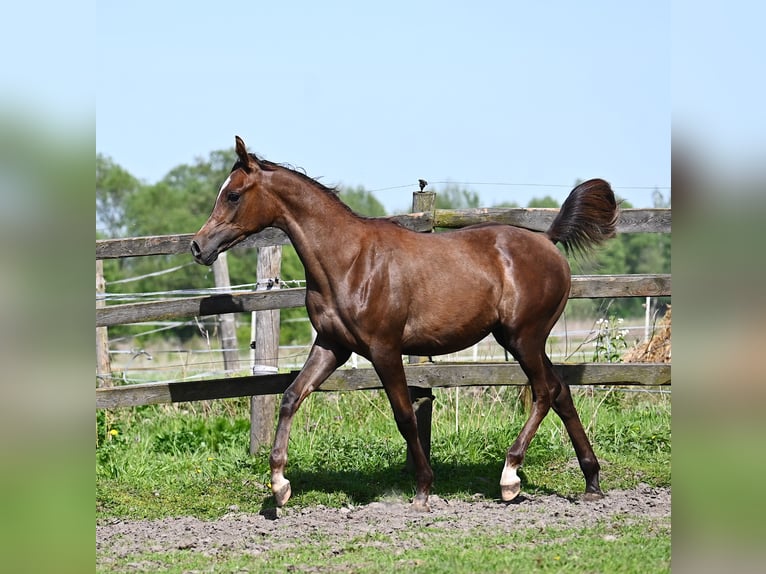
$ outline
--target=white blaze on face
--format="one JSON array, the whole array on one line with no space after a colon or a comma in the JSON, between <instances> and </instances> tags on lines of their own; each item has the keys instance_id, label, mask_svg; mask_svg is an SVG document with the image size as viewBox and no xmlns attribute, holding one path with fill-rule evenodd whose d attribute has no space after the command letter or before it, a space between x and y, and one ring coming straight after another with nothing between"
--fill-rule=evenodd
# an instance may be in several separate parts
<instances>
[{"instance_id":1,"label":"white blaze on face","mask_svg":"<svg viewBox=\"0 0 766 574\"><path fill-rule=\"evenodd\" d=\"M216 202L219 200L223 191L229 184L231 180L231 176L229 176L224 182L219 190L218 196Z\"/></svg>"}]
</instances>

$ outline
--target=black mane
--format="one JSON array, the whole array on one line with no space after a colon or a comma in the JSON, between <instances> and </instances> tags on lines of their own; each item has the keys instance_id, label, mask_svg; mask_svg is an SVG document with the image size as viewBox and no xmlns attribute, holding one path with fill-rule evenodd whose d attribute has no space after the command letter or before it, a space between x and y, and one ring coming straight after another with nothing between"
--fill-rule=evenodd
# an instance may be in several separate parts
<instances>
[{"instance_id":1,"label":"black mane","mask_svg":"<svg viewBox=\"0 0 766 574\"><path fill-rule=\"evenodd\" d=\"M261 158L253 153L247 154L257 163L260 169L267 171L276 171L280 169L285 170L297 176L309 184L317 188L326 193L351 213L360 218L365 219L371 219L360 215L355 212L339 198L339 191L337 187L329 187L310 177L300 168L296 168L289 164L279 164ZM241 161L238 160L234 163L231 172L244 167Z\"/></svg>"},{"instance_id":2,"label":"black mane","mask_svg":"<svg viewBox=\"0 0 766 574\"><path fill-rule=\"evenodd\" d=\"M296 168L289 164L278 164L261 158L252 152L248 154L258 165L260 169L267 171L275 171L279 169L284 169L298 176L308 183L309 183L328 193L337 197L339 192L337 187L329 187L310 177L300 168ZM232 172L243 167L242 161L237 160L231 168Z\"/></svg>"}]
</instances>

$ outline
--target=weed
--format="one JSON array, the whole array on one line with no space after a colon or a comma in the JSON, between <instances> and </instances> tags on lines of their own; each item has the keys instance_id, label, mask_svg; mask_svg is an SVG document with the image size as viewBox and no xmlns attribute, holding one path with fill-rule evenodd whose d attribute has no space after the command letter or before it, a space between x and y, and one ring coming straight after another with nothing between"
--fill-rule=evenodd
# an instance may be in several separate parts
<instances>
[{"instance_id":1,"label":"weed","mask_svg":"<svg viewBox=\"0 0 766 574\"><path fill-rule=\"evenodd\" d=\"M627 349L628 344L625 338L629 331L622 327L624 320L611 314L608 318L601 318L597 320L596 325L598 330L595 337L595 348L592 360L594 362L620 362L623 352Z\"/></svg>"}]
</instances>

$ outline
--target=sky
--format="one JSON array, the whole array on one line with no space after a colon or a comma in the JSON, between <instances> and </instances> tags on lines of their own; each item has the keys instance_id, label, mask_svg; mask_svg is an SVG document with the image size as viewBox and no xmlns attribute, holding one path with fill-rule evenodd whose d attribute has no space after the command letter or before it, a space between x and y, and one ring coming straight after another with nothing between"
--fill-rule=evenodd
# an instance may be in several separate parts
<instances>
[{"instance_id":1,"label":"sky","mask_svg":"<svg viewBox=\"0 0 766 574\"><path fill-rule=\"evenodd\" d=\"M671 65L670 8L666 2L435 2L391 1L384 3L334 2L253 2L179 3L149 1L97 3L96 149L147 183L154 183L179 164L189 164L215 150L233 148L235 134L243 137L250 151L272 161L294 165L328 185L361 186L375 194L389 212L408 211L419 177L428 180L437 191L449 181L478 192L484 207L512 201L524 206L534 197L549 195L562 202L577 179L600 177L610 181L618 195L639 207L652 207L655 187L667 198L670 189Z\"/></svg>"}]
</instances>

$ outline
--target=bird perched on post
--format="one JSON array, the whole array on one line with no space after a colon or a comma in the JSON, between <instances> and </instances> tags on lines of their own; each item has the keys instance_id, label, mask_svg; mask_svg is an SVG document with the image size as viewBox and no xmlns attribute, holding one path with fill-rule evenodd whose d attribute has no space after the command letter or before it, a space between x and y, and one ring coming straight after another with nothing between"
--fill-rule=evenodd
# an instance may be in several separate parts
<instances>
[{"instance_id":1,"label":"bird perched on post","mask_svg":"<svg viewBox=\"0 0 766 574\"><path fill-rule=\"evenodd\" d=\"M423 179L419 179L418 181L421 193L423 191L425 187L428 183L427 181Z\"/></svg>"}]
</instances>

